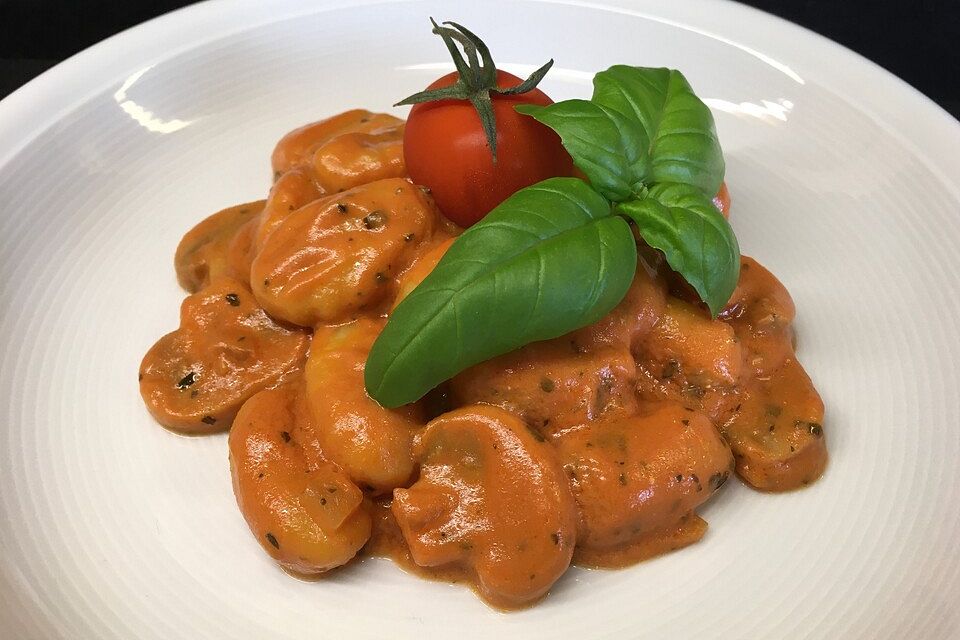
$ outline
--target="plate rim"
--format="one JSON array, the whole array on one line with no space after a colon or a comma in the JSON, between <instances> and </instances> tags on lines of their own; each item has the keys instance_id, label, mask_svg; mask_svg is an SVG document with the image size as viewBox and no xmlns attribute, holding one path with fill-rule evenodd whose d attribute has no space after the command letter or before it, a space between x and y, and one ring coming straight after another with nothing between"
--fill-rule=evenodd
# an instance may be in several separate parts
<instances>
[{"instance_id":1,"label":"plate rim","mask_svg":"<svg viewBox=\"0 0 960 640\"><path fill-rule=\"evenodd\" d=\"M9 99L0 103L0 151L0 177L9 166L8 160L13 160L39 136L53 127L73 110L83 105L92 97L110 91L130 72L149 63L151 58L164 59L178 55L182 52L258 26L287 20L306 13L312 14L351 5L335 0L322 0L303 11L305 0L278 0L282 5L291 9L289 14L270 14L266 20L245 15L236 18L242 22L251 21L236 28L225 27L221 32L222 21L212 22L223 7L234 7L239 14L244 6L258 6L251 0L209 0L199 5L185 8L130 29L102 42L58 65L13 94L24 93L27 97L14 102L14 107L21 108L29 126L16 127L16 118L7 119ZM836 47L851 55L850 67L844 73L863 71L865 77L878 72L884 80L878 84L867 81L872 91L896 93L896 99L879 106L892 110L890 117L896 116L897 105L911 105L920 113L918 127L926 130L937 143L935 154L947 154L931 158L931 151L915 147L919 139L909 146L909 153L916 153L917 160L936 170L935 176L947 190L957 190L958 177L949 173L960 157L960 125L934 103L907 84L907 91L886 89L886 82L905 83L873 63L819 35L809 32L820 44L810 44L805 51L823 53L825 47ZM649 7L665 4L664 0L610 0L599 4L566 0L527 0L528 3L606 7L615 6L631 11L644 6ZM184 46L164 48L169 40L182 40L181 28L189 23L218 27L203 38L186 37ZM713 6L715 11L724 11L731 6L759 16L761 24L772 17L764 12L730 2L705 3L701 0L689 0L692 7ZM65 77L88 90L73 95L61 83ZM206 23L193 17L192 12L199 7L213 8ZM156 32L146 27L179 15L177 19ZM932 115L939 110L949 119L951 133ZM124 42L120 52L109 43L126 38L132 33L138 37ZM156 39L147 49L136 47L139 38ZM117 64L108 68L98 67L100 60L115 59ZM387 4L387 0L360 0L363 5ZM71 98L63 103L49 103L57 94ZM806 30L791 23L773 18L789 29ZM7 134L20 145L4 146L3 141ZM928 114L920 109L921 105L935 108ZM770 33L774 36L783 32L771 27ZM412 4L411 0L389 0L390 3L406 2ZM710 16L706 14L697 21L708 22ZM745 14L731 12L736 20ZM863 111L857 102L850 107ZM45 110L36 109L41 100ZM891 125L883 119L885 131ZM122 53L129 49L129 58ZM868 67L860 68L865 61Z\"/></svg>"},{"instance_id":2,"label":"plate rim","mask_svg":"<svg viewBox=\"0 0 960 640\"><path fill-rule=\"evenodd\" d=\"M913 151L954 195L960 198L960 177L951 176L949 167L960 166L960 122L918 89L866 57L814 31L754 7L731 0L688 0L683 3L669 3L664 0L515 0L523 2L621 12L695 32L756 54L768 49L787 50L806 69L814 69L817 82L848 99L850 94L841 87L859 83L867 98L879 98L866 104L858 100L855 107L886 125L884 129ZM376 4L420 4L415 0L275 0L267 4L254 0L206 0L157 16L96 43L48 69L0 101L0 171L37 137L72 111L137 71L180 53L254 27L338 9L357 9ZM828 65L816 50L831 52ZM909 135L895 135L910 126Z\"/></svg>"}]
</instances>

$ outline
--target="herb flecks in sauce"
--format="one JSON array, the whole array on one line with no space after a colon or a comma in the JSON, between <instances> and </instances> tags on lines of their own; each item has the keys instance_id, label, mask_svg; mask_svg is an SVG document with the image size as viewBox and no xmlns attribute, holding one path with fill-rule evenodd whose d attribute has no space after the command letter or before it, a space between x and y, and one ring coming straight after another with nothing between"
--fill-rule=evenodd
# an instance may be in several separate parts
<instances>
[{"instance_id":1,"label":"herb flecks in sauce","mask_svg":"<svg viewBox=\"0 0 960 640\"><path fill-rule=\"evenodd\" d=\"M489 549L512 555L517 600L484 591L483 596L505 607L531 603L565 570L572 553L584 565L623 564L693 543L703 535L705 524L693 511L735 471L756 487L777 491L807 485L819 476L825 462L822 404L796 361L788 338L794 310L760 266L741 258L732 231L709 201L724 174L711 117L678 72L616 66L598 75L593 99L522 110L556 130L591 181L563 177L522 190L451 244L425 187L405 181L400 154L389 178L317 185L324 163L324 153L348 154L359 138L365 153L376 154L384 123L394 128L385 141L399 155L404 123L394 118L355 110L343 118L331 140L292 144L315 124L291 134L289 148L279 145L272 200L236 209L254 224L223 236L221 245L233 244L232 273L253 274L205 294L215 321L192 337L211 352L181 357L160 376L145 363L137 377L148 403L153 379L180 405L182 429L198 433L229 429L234 480L246 487L241 506L253 532L282 566L314 575L348 562L372 535L381 537L392 525L394 549L425 564L434 544L469 577L484 572ZM272 237L286 229L289 243L334 232L337 240L301 252L336 255L330 264L346 266L342 314L286 316L292 286L277 257L277 269L250 270ZM383 417L403 412L410 423L390 437L367 430L373 448L391 452L347 461L350 447L311 450L311 421L355 416L368 429ZM476 381L488 396L480 404L464 401L456 381L493 355L511 356L533 345L556 344L549 358L532 359L529 373L504 364L510 375ZM286 363L261 379L222 383L226 372L248 373L261 366L267 331L291 338ZM722 326L734 334L723 347L743 354L743 369L720 381L711 377L712 339L706 326ZM422 434L459 411L482 412L477 429L424 445ZM680 297L700 322L651 338L650 324L666 326L664 304L674 304ZM370 506L398 505L428 484L432 467L437 481L391 523L371 524ZM483 496L477 528L446 518L449 504L470 505L463 497ZM312 541L282 524L289 508L324 533ZM661 299L635 297L640 253ZM343 349L304 377L309 327L314 327L311 361L326 349ZM410 403L440 383L445 397L442 408ZM370 322L377 326L368 343L352 343L347 328ZM290 231L312 206L328 227ZM604 143L598 151L574 143L571 126ZM319 313L330 308L329 287L311 290ZM297 380L321 392L304 408ZM353 360L334 372L315 376L349 351ZM326 416L318 405L344 396L353 395ZM386 483L377 474L395 462L400 471ZM419 206L427 223L415 224L404 216ZM521 479L531 466L542 465L535 482ZM288 182L305 190L300 200L289 196ZM441 245L448 252L435 263L429 252ZM353 374L334 394L329 382ZM215 404L223 394L242 388L229 402ZM362 190L379 183L377 196L365 198ZM360 276L354 269L385 256ZM268 212L280 225L264 231ZM650 410L670 413L648 422ZM368 347L391 333L385 347ZM350 522L349 542L339 535ZM576 405L576 417L560 409ZM459 449L448 461L434 459Z\"/></svg>"},{"instance_id":2,"label":"herb flecks in sauce","mask_svg":"<svg viewBox=\"0 0 960 640\"><path fill-rule=\"evenodd\" d=\"M265 535L266 540L276 549L280 550L280 546L276 538L273 534L268 532Z\"/></svg>"},{"instance_id":3,"label":"herb flecks in sauce","mask_svg":"<svg viewBox=\"0 0 960 640\"><path fill-rule=\"evenodd\" d=\"M200 376L196 372L192 371L181 378L176 384L176 388L182 390L187 388L194 384L198 380Z\"/></svg>"}]
</instances>

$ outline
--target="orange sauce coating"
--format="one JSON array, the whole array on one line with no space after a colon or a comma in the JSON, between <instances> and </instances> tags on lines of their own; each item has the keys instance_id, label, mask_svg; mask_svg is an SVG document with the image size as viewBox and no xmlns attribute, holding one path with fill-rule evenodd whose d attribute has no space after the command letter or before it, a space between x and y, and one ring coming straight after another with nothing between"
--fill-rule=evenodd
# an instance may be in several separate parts
<instances>
[{"instance_id":1,"label":"orange sauce coating","mask_svg":"<svg viewBox=\"0 0 960 640\"><path fill-rule=\"evenodd\" d=\"M543 598L571 563L589 567L619 568L699 541L708 527L695 511L735 473L747 484L764 491L786 491L810 484L822 474L827 460L822 401L794 353L792 323L796 310L782 283L754 260L743 256L739 286L719 318L711 318L658 254L641 244L637 274L623 302L598 322L550 341L531 344L464 371L417 403L386 411L363 388L363 367L369 350L393 308L431 272L459 231L441 216L428 192L405 179L401 144L403 121L356 109L295 130L281 140L273 155L274 183L267 200L226 209L207 218L184 236L174 260L179 281L192 295L183 302L180 329L158 340L141 364L140 390L151 413L166 427L192 434L230 428L230 460L237 502L260 546L291 574L313 577L349 563L357 554L392 557L400 566L428 578L469 584L488 603L504 610L528 606ZM729 211L729 193L724 189L724 215Z\"/></svg>"}]
</instances>

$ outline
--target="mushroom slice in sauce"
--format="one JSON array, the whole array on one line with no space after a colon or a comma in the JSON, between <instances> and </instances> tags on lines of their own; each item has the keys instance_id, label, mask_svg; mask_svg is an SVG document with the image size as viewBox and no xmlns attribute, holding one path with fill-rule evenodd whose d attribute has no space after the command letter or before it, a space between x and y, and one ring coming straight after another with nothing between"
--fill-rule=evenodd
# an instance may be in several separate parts
<instances>
[{"instance_id":1,"label":"mushroom slice in sauce","mask_svg":"<svg viewBox=\"0 0 960 640\"><path fill-rule=\"evenodd\" d=\"M824 410L822 400L794 353L792 324L795 314L794 302L779 280L752 258L742 257L740 280L730 302L719 318L730 325L743 346L747 375L733 411L717 424L729 442L736 458L738 474L754 488L769 491L783 491L797 488L815 481L824 471L827 461L827 451L823 426Z\"/></svg>"},{"instance_id":2,"label":"mushroom slice in sauce","mask_svg":"<svg viewBox=\"0 0 960 640\"><path fill-rule=\"evenodd\" d=\"M646 402L674 401L707 414L715 423L727 417L737 403L737 396L745 371L742 347L733 329L722 321L710 318L706 311L673 297L668 297L662 317L636 351L638 390L641 399Z\"/></svg>"},{"instance_id":3,"label":"mushroom slice in sauce","mask_svg":"<svg viewBox=\"0 0 960 640\"><path fill-rule=\"evenodd\" d=\"M646 535L677 526L714 493L726 480L733 467L733 459L729 448L706 416L689 410L678 403L666 402L649 408L648 413L623 419L591 423L559 434L553 439L579 508L579 545L585 548L610 549L629 544Z\"/></svg>"},{"instance_id":4,"label":"mushroom slice in sauce","mask_svg":"<svg viewBox=\"0 0 960 640\"><path fill-rule=\"evenodd\" d=\"M384 408L366 394L363 378L364 366L369 350L384 324L383 320L362 319L341 327L319 328L315 332L305 372L306 395L315 428L314 432L319 446L326 456L340 465L353 480L375 495L409 484L414 468L412 449L416 430L423 425L423 411L419 405L407 405L394 410Z\"/></svg>"},{"instance_id":5,"label":"mushroom slice in sauce","mask_svg":"<svg viewBox=\"0 0 960 640\"><path fill-rule=\"evenodd\" d=\"M461 565L471 570L480 595L500 607L519 607L541 598L568 567L576 541L576 507L561 467L552 448L512 414L495 407L476 405L455 410L432 421L416 440L415 454L420 464L420 478L408 489L396 489L392 509L414 561L421 566Z\"/></svg>"},{"instance_id":6,"label":"mushroom slice in sauce","mask_svg":"<svg viewBox=\"0 0 960 640\"><path fill-rule=\"evenodd\" d=\"M318 188L311 176L310 172L302 168L294 168L279 176L272 186L261 215L253 238L254 254L261 249L272 232L282 225L284 220L293 212L323 196L322 190Z\"/></svg>"},{"instance_id":7,"label":"mushroom slice in sauce","mask_svg":"<svg viewBox=\"0 0 960 640\"><path fill-rule=\"evenodd\" d=\"M742 346L747 369L755 377L768 377L794 355L792 323L795 316L795 307L790 295L777 278L752 258L742 256L740 278L736 289L719 318L731 326Z\"/></svg>"},{"instance_id":8,"label":"mushroom slice in sauce","mask_svg":"<svg viewBox=\"0 0 960 640\"><path fill-rule=\"evenodd\" d=\"M735 453L737 474L755 488L768 491L785 491L810 484L821 476L827 464L826 438L823 428L824 404L806 372L795 358L791 358L768 378L755 380L741 393L736 412L719 427Z\"/></svg>"},{"instance_id":9,"label":"mushroom slice in sauce","mask_svg":"<svg viewBox=\"0 0 960 640\"><path fill-rule=\"evenodd\" d=\"M309 338L304 332L284 327L273 321L256 303L250 291L235 279L220 278L201 291L185 299L180 310L180 328L160 338L143 358L140 369L140 390L147 407L158 422L171 429L189 433L205 433L226 430L243 402L260 390L276 385L287 375L299 370L305 359Z\"/></svg>"},{"instance_id":10,"label":"mushroom slice in sauce","mask_svg":"<svg viewBox=\"0 0 960 640\"><path fill-rule=\"evenodd\" d=\"M635 365L628 349L603 346L587 352L565 337L530 344L515 351L471 367L453 378L451 388L454 399L460 404L483 403L499 406L514 412L545 435L566 426L607 416L634 413L637 407L635 392Z\"/></svg>"},{"instance_id":11,"label":"mushroom slice in sauce","mask_svg":"<svg viewBox=\"0 0 960 640\"><path fill-rule=\"evenodd\" d=\"M229 437L229 451L234 490L238 505L255 537L266 552L287 570L304 575L323 573L350 561L370 537L371 519L360 490L339 467L332 463L307 457L301 445L301 429L309 418L302 404L299 385L289 384L275 389L261 391L244 404L237 416Z\"/></svg>"},{"instance_id":12,"label":"mushroom slice in sauce","mask_svg":"<svg viewBox=\"0 0 960 640\"><path fill-rule=\"evenodd\" d=\"M272 163L275 175L279 177L295 167L304 167L310 171L317 184L323 191L331 193L342 191L367 183L387 178L404 177L406 173L402 150L404 121L388 114L380 114L358 109L344 112L333 117L298 128L284 136L276 146L272 156Z\"/></svg>"},{"instance_id":13,"label":"mushroom slice in sauce","mask_svg":"<svg viewBox=\"0 0 960 640\"><path fill-rule=\"evenodd\" d=\"M378 314L389 305L396 293L395 279L420 255L421 246L429 242L439 224L439 214L429 197L409 181L388 178L315 201L291 213L268 237L252 264L251 285L257 298L267 311L280 319L305 326L346 322L366 313Z\"/></svg>"},{"instance_id":14,"label":"mushroom slice in sauce","mask_svg":"<svg viewBox=\"0 0 960 640\"><path fill-rule=\"evenodd\" d=\"M182 239L177 247L174 262L178 281L183 288L191 293L195 293L215 279L225 275L230 275L228 256L231 243L239 230L251 220L255 220L263 209L265 201L261 200L227 208L211 215L192 228Z\"/></svg>"}]
</instances>

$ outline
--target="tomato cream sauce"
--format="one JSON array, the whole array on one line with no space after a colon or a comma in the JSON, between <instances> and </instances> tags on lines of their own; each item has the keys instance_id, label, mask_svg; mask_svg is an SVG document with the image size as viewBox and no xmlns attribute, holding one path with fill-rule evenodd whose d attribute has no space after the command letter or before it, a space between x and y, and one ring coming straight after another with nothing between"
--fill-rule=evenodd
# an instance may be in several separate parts
<instances>
[{"instance_id":1,"label":"tomato cream sauce","mask_svg":"<svg viewBox=\"0 0 960 640\"><path fill-rule=\"evenodd\" d=\"M713 319L656 252L641 243L635 280L621 303L601 320L553 340L534 343L466 369L418 402L388 410L366 395L363 377L366 356L396 305L431 272L460 232L438 209L428 190L409 181L402 156L403 120L355 109L296 130L282 138L272 156L274 183L266 199L215 212L185 235L175 255L176 276L190 295L183 301L179 328L158 340L140 364L140 389L147 407L160 424L178 432L201 434L229 430L229 457L237 503L258 543L282 568L299 577L320 577L360 556L382 556L425 578L470 585L484 601L503 610L529 606L543 598L571 564L594 568L620 568L693 544L703 537L708 525L696 511L734 475L760 491L789 491L816 481L828 462L821 399L794 352L794 304L782 284L753 258L742 257L739 285L722 313Z\"/></svg>"}]
</instances>

